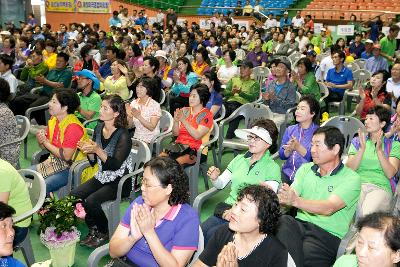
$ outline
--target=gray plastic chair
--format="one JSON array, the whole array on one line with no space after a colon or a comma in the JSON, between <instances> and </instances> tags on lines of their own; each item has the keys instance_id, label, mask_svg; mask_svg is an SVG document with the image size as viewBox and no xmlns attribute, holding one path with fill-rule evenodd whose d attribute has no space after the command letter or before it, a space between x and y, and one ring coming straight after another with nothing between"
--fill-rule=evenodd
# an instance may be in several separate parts
<instances>
[{"instance_id":1,"label":"gray plastic chair","mask_svg":"<svg viewBox=\"0 0 400 267\"><path fill-rule=\"evenodd\" d=\"M323 83L322 82L318 82L318 84L320 88L321 97L319 101L320 105L320 107L323 102L324 102L325 98L327 98L329 94L329 90L327 86Z\"/></svg>"},{"instance_id":2,"label":"gray plastic chair","mask_svg":"<svg viewBox=\"0 0 400 267\"><path fill-rule=\"evenodd\" d=\"M395 194L394 195L392 202L392 214L396 216L400 216L400 181L397 185Z\"/></svg>"},{"instance_id":3,"label":"gray plastic chair","mask_svg":"<svg viewBox=\"0 0 400 267\"><path fill-rule=\"evenodd\" d=\"M26 169L17 170L24 180L28 188L29 193L31 202L33 207L31 210L17 216L13 218L13 222L16 223L24 220L30 217L38 211L42 206L44 202L46 194L46 187L45 182L41 174L35 171ZM21 249L23 255L26 262L28 266L31 266L35 261L33 250L30 238L29 229L26 238L14 249Z\"/></svg>"},{"instance_id":4,"label":"gray plastic chair","mask_svg":"<svg viewBox=\"0 0 400 267\"><path fill-rule=\"evenodd\" d=\"M216 166L220 166L223 152L225 148L229 148L234 150L235 155L237 150L247 150L248 146L247 142L242 140L236 139L225 139L224 134L224 126L234 119L240 116L244 116L244 127L249 127L255 120L262 119L271 119L273 115L269 107L263 104L253 103L248 103L241 106L227 118L223 119L219 124L219 149L218 160L219 161L215 162Z\"/></svg>"},{"instance_id":5,"label":"gray plastic chair","mask_svg":"<svg viewBox=\"0 0 400 267\"><path fill-rule=\"evenodd\" d=\"M166 99L166 94L164 90L162 88L160 91L160 99L159 104L162 105L163 105Z\"/></svg>"},{"instance_id":6,"label":"gray plastic chair","mask_svg":"<svg viewBox=\"0 0 400 267\"><path fill-rule=\"evenodd\" d=\"M365 132L366 132L365 126L364 125L361 121L354 117L344 116L336 116L331 118L322 124L321 126L332 126L336 127L341 131L345 138L345 147L343 153L345 155L346 155L351 144L351 142L354 136L358 133L358 129L362 128L360 129Z\"/></svg>"},{"instance_id":7,"label":"gray plastic chair","mask_svg":"<svg viewBox=\"0 0 400 267\"><path fill-rule=\"evenodd\" d=\"M27 117L20 115L16 115L15 117L17 124L17 128L19 133L19 137L13 141L0 145L0 150L1 150L6 147L12 145L19 144L24 141L29 133L30 125L30 123Z\"/></svg>"},{"instance_id":8,"label":"gray plastic chair","mask_svg":"<svg viewBox=\"0 0 400 267\"><path fill-rule=\"evenodd\" d=\"M359 65L357 63L353 62L345 62L344 65L345 66L351 70L353 72L360 69Z\"/></svg>"},{"instance_id":9,"label":"gray plastic chair","mask_svg":"<svg viewBox=\"0 0 400 267\"><path fill-rule=\"evenodd\" d=\"M104 256L109 255L109 243L95 249L89 256L88 260L87 267L98 267L100 261ZM203 233L200 226L199 227L199 242L198 247L192 258L190 262L190 263L186 266L191 267L198 258L204 249L204 238Z\"/></svg>"},{"instance_id":10,"label":"gray plastic chair","mask_svg":"<svg viewBox=\"0 0 400 267\"><path fill-rule=\"evenodd\" d=\"M160 134L157 135L152 138L149 144L149 146L151 153L155 152L156 155L159 155L161 152L161 144L163 139L162 137L172 132L173 122L173 118L171 114L167 111L162 109L161 113L160 122Z\"/></svg>"},{"instance_id":11,"label":"gray plastic chair","mask_svg":"<svg viewBox=\"0 0 400 267\"><path fill-rule=\"evenodd\" d=\"M359 59L354 60L354 63L358 65L360 68L361 69L365 69L365 67L367 60L363 58L359 58Z\"/></svg>"},{"instance_id":12,"label":"gray plastic chair","mask_svg":"<svg viewBox=\"0 0 400 267\"><path fill-rule=\"evenodd\" d=\"M254 67L252 71L254 78L260 84L261 88L264 81L266 77L267 78L270 73L271 73L269 68L260 66L256 67Z\"/></svg>"}]
</instances>

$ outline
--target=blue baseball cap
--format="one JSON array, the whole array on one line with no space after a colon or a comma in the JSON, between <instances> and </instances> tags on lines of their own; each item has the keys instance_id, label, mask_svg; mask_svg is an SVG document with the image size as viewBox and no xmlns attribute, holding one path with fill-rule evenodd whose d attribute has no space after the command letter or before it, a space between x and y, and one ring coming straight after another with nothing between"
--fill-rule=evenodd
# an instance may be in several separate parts
<instances>
[{"instance_id":1,"label":"blue baseball cap","mask_svg":"<svg viewBox=\"0 0 400 267\"><path fill-rule=\"evenodd\" d=\"M83 76L87 78L92 80L93 82L93 86L92 86L94 90L98 90L100 87L100 82L99 80L93 72L87 69L82 69L81 71L75 72L75 75L79 76Z\"/></svg>"}]
</instances>

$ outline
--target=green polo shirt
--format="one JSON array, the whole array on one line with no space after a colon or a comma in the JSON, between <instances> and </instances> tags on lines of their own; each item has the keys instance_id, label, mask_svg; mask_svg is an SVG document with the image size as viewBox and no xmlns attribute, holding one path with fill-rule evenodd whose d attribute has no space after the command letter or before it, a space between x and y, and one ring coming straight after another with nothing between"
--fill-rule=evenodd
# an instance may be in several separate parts
<instances>
[{"instance_id":1,"label":"green polo shirt","mask_svg":"<svg viewBox=\"0 0 400 267\"><path fill-rule=\"evenodd\" d=\"M225 203L232 205L237 201L238 193L244 184L259 184L265 181L276 181L281 184L281 174L279 165L271 158L269 151L267 151L261 159L254 163L250 164L251 152L236 156L229 164L227 168L232 174L231 179L231 191L229 197L225 201Z\"/></svg>"},{"instance_id":2,"label":"green polo shirt","mask_svg":"<svg viewBox=\"0 0 400 267\"><path fill-rule=\"evenodd\" d=\"M99 117L99 113L102 100L100 96L97 92L93 91L87 96L83 95L81 91L78 94L80 101L80 107L85 110L94 111L95 111L95 114L92 119L98 118ZM97 126L97 122L92 122L85 126L88 128L93 129ZM87 120L83 117L84 116L77 111L76 110L75 115L82 121Z\"/></svg>"},{"instance_id":3,"label":"green polo shirt","mask_svg":"<svg viewBox=\"0 0 400 267\"><path fill-rule=\"evenodd\" d=\"M362 183L368 183L373 184L379 187L392 194L392 188L391 190L390 180L386 176L379 162L378 157L376 151L375 145L369 138L366 142L366 148L360 163L356 171L359 175ZM389 157L394 157L400 159L400 143L397 141L392 141L391 151L390 149ZM348 155L356 155L358 151L352 143L349 149ZM383 143L384 143L382 138L382 146L384 146Z\"/></svg>"},{"instance_id":4,"label":"green polo shirt","mask_svg":"<svg viewBox=\"0 0 400 267\"><path fill-rule=\"evenodd\" d=\"M232 101L238 102L242 104L253 102L257 100L260 94L260 85L257 81L252 79L244 80L243 80L239 77L233 77L228 83L224 91L224 96L227 102L234 102ZM232 92L232 88L236 86L238 87L242 90L238 93L233 94Z\"/></svg>"},{"instance_id":5,"label":"green polo shirt","mask_svg":"<svg viewBox=\"0 0 400 267\"><path fill-rule=\"evenodd\" d=\"M265 52L272 53L272 49L274 42L272 39L268 41L269 42L264 43L262 47L262 51Z\"/></svg>"},{"instance_id":6,"label":"green polo shirt","mask_svg":"<svg viewBox=\"0 0 400 267\"><path fill-rule=\"evenodd\" d=\"M320 89L319 85L316 80L315 74L313 72L309 72L305 75L303 83L303 87L301 90L302 95L310 95L314 97L317 101L319 101L321 97Z\"/></svg>"},{"instance_id":7,"label":"green polo shirt","mask_svg":"<svg viewBox=\"0 0 400 267\"><path fill-rule=\"evenodd\" d=\"M352 255L344 255L339 258L335 263L333 266L334 267L357 267L358 265L357 260L357 256L354 254L350 254Z\"/></svg>"},{"instance_id":8,"label":"green polo shirt","mask_svg":"<svg viewBox=\"0 0 400 267\"><path fill-rule=\"evenodd\" d=\"M0 192L4 193L9 192L8 204L15 209L16 213L14 216L18 216L32 209L32 206L28 189L26 185L24 180L17 171L11 164L4 160L0 159ZM16 226L21 227L27 227L30 225L31 219L29 218L16 224Z\"/></svg>"},{"instance_id":9,"label":"green polo shirt","mask_svg":"<svg viewBox=\"0 0 400 267\"><path fill-rule=\"evenodd\" d=\"M345 202L346 206L340 210L329 216L310 213L299 209L296 218L308 222L315 224L328 232L342 239L348 231L349 226L354 215L359 197L361 184L360 179L357 173L342 164L339 165L331 174L320 177L319 173L318 166L311 162L302 165L298 170L295 177L294 182L291 187L294 189L299 196L307 200L326 200L333 194L339 197Z\"/></svg>"},{"instance_id":10,"label":"green polo shirt","mask_svg":"<svg viewBox=\"0 0 400 267\"><path fill-rule=\"evenodd\" d=\"M63 83L64 87L64 88L68 88L71 82L72 78L73 75L71 70L65 67L66 68L60 69L54 69L50 70L46 77L47 80L54 82ZM46 85L45 84L42 88L41 92L46 95L51 96L53 92L54 88Z\"/></svg>"},{"instance_id":11,"label":"green polo shirt","mask_svg":"<svg viewBox=\"0 0 400 267\"><path fill-rule=\"evenodd\" d=\"M380 40L381 49L381 53L382 52L388 55L393 57L395 55L396 47L396 39L391 40L386 36Z\"/></svg>"}]
</instances>

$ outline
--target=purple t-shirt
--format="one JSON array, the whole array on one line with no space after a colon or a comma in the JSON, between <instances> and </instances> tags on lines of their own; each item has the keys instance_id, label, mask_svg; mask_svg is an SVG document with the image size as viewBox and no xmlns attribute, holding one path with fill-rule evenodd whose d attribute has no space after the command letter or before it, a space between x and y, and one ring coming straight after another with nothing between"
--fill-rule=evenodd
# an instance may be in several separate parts
<instances>
[{"instance_id":1,"label":"purple t-shirt","mask_svg":"<svg viewBox=\"0 0 400 267\"><path fill-rule=\"evenodd\" d=\"M168 251L177 250L197 250L199 239L199 225L200 223L198 214L189 204L179 204L172 207L161 221L157 222L155 230L161 242ZM129 259L131 261L137 265L142 267L159 266L155 260L149 246L143 236L130 250L126 255ZM134 203L143 204L144 202L141 195L134 200L126 211L120 223L124 227L130 228L130 219L132 206Z\"/></svg>"}]
</instances>

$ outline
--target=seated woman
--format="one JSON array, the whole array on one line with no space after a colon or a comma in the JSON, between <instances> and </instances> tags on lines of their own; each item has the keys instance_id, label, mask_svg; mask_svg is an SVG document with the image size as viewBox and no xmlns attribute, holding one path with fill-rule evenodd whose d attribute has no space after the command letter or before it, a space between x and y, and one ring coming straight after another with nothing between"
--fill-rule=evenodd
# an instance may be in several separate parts
<instances>
[{"instance_id":1,"label":"seated woman","mask_svg":"<svg viewBox=\"0 0 400 267\"><path fill-rule=\"evenodd\" d=\"M87 133L82 124L74 114L80 103L78 95L70 89L56 89L49 103L49 112L51 116L46 130L40 130L36 135L37 140L41 148L49 151L50 155L45 161L36 165L30 167L42 174L45 179L46 185L46 191L48 195L52 192L56 191L67 184L69 172L70 164L79 157L84 157L76 149L79 141L88 139Z\"/></svg>"},{"instance_id":2,"label":"seated woman","mask_svg":"<svg viewBox=\"0 0 400 267\"><path fill-rule=\"evenodd\" d=\"M197 159L197 151L203 143L208 141L213 125L213 115L205 106L209 99L210 95L208 87L203 84L196 84L190 88L189 107L175 110L173 128L173 135L177 137L176 141L170 144L161 155L171 157L177 160L180 164L185 166L194 164ZM203 153L202 156L201 161L205 161L207 156Z\"/></svg>"},{"instance_id":3,"label":"seated woman","mask_svg":"<svg viewBox=\"0 0 400 267\"><path fill-rule=\"evenodd\" d=\"M189 60L185 57L182 57L177 60L177 67L174 71L173 76L173 84L171 88L170 105L170 112L172 116L177 108L187 107L189 103L189 99L190 91L191 86L197 83L198 79L197 75L193 72L191 64Z\"/></svg>"},{"instance_id":4,"label":"seated woman","mask_svg":"<svg viewBox=\"0 0 400 267\"><path fill-rule=\"evenodd\" d=\"M396 175L399 169L400 155L400 142L393 141L384 137L384 133L390 121L390 110L380 106L378 106L369 110L366 115L365 124L367 134L359 130L359 135L353 139L348 154L349 156L346 165L358 173L361 179L361 192L359 202L359 208L361 208L362 214L366 215L376 211L389 211L392 198L391 178Z\"/></svg>"},{"instance_id":5,"label":"seated woman","mask_svg":"<svg viewBox=\"0 0 400 267\"><path fill-rule=\"evenodd\" d=\"M384 267L394 267L399 266L400 260L400 245L399 241L400 231L400 218L390 214L378 212L379 213L373 213L361 218L357 224L359 234L358 234L356 246L356 255L345 255L339 258L335 263L333 267L373 267L377 266Z\"/></svg>"},{"instance_id":6,"label":"seated woman","mask_svg":"<svg viewBox=\"0 0 400 267\"><path fill-rule=\"evenodd\" d=\"M196 52L195 55L195 59L192 64L192 68L194 73L196 73L198 77L201 77L205 72L210 70L210 67L208 63L209 59L207 50L203 47L199 47Z\"/></svg>"},{"instance_id":7,"label":"seated woman","mask_svg":"<svg viewBox=\"0 0 400 267\"><path fill-rule=\"evenodd\" d=\"M362 121L364 121L367 113L369 109L378 106L382 106L386 108L390 109L391 103L391 98L386 91L386 82L391 75L385 70L381 70L374 73L364 89L361 86L358 88L361 101L357 104L356 108L356 112Z\"/></svg>"},{"instance_id":8,"label":"seated woman","mask_svg":"<svg viewBox=\"0 0 400 267\"><path fill-rule=\"evenodd\" d=\"M17 122L13 113L6 103L10 100L10 87L8 82L4 79L0 78L0 134L0 146L4 144L12 142L19 138L19 133L17 127ZM0 158L6 160L15 167L17 167L19 159L20 147L20 143L4 146L0 150Z\"/></svg>"},{"instance_id":9,"label":"seated woman","mask_svg":"<svg viewBox=\"0 0 400 267\"><path fill-rule=\"evenodd\" d=\"M209 100L206 105L206 108L210 110L214 117L218 114L222 106L223 100L223 98L220 92L221 90L221 85L214 71L208 71L210 72L205 72L203 76L202 75L201 83L207 85L207 88L208 86L210 92L210 96Z\"/></svg>"},{"instance_id":10,"label":"seated woman","mask_svg":"<svg viewBox=\"0 0 400 267\"><path fill-rule=\"evenodd\" d=\"M109 76L105 79L100 76L97 76L102 83L103 81L105 93L107 95L118 94L123 100L127 100L129 97L129 91L126 78L124 74L126 70L127 67L124 61L119 59L116 59L111 65L111 71L112 75Z\"/></svg>"},{"instance_id":11,"label":"seated woman","mask_svg":"<svg viewBox=\"0 0 400 267\"><path fill-rule=\"evenodd\" d=\"M280 208L277 196L271 189L261 185L254 184L246 186L238 192L237 200L231 210L229 218L229 223L219 227L195 263L193 267L218 266L235 266L258 267L266 266L271 267L280 267L287 266L288 256L288 251L280 241L274 236L280 215Z\"/></svg>"},{"instance_id":12,"label":"seated woman","mask_svg":"<svg viewBox=\"0 0 400 267\"><path fill-rule=\"evenodd\" d=\"M86 212L85 221L89 228L89 233L80 243L92 248L98 247L108 240L108 226L107 219L101 207L102 203L116 198L118 184L122 176L133 171L132 166L132 157L130 154L132 143L127 128L127 119L124 102L120 96L116 95L108 95L103 99L100 111L100 119L104 123L97 123L92 140L79 143L79 149L85 153L91 165L98 164L99 170L92 179L72 190L70 195L74 196L82 200L82 204ZM125 182L123 190L124 195L130 191L131 187L130 182Z\"/></svg>"},{"instance_id":13,"label":"seated woman","mask_svg":"<svg viewBox=\"0 0 400 267\"><path fill-rule=\"evenodd\" d=\"M286 160L282 167L282 182L286 183L290 185L292 183L296 173L300 166L303 164L311 161L311 141L314 133L318 128L319 113L320 109L318 101L312 96L303 96L300 100L295 113L297 124L290 126L286 129L282 139L281 146L279 152L280 159Z\"/></svg>"},{"instance_id":14,"label":"seated woman","mask_svg":"<svg viewBox=\"0 0 400 267\"><path fill-rule=\"evenodd\" d=\"M0 201L0 242L1 246L0 253L0 266L24 267L25 265L20 262L12 257L13 251L13 242L15 234L13 227L13 222L12 217L14 213L15 215L15 210L10 206Z\"/></svg>"},{"instance_id":15,"label":"seated woman","mask_svg":"<svg viewBox=\"0 0 400 267\"><path fill-rule=\"evenodd\" d=\"M235 65L233 65L233 60L234 62L236 58L236 54L235 51L231 50L226 50L223 55L223 58L225 62L225 64L220 66L217 73L218 78L223 86L227 86L226 85L232 77L240 75L239 74L239 68Z\"/></svg>"},{"instance_id":16,"label":"seated woman","mask_svg":"<svg viewBox=\"0 0 400 267\"><path fill-rule=\"evenodd\" d=\"M231 181L231 191L228 197L225 201L218 204L212 216L202 223L202 228L205 239L205 244L210 239L221 224L226 224L230 221L232 212L232 206L236 201L239 189L245 184L262 184L273 189L276 192L281 180L280 167L271 157L271 153L276 152L277 148L278 129L273 121L268 119L263 119L255 122L251 129L239 129L235 130L236 136L242 139L248 140L249 146L249 150L244 154L236 156L229 164L226 170L221 174L219 169L214 166L210 167L207 174L215 188L222 189Z\"/></svg>"},{"instance_id":17,"label":"seated woman","mask_svg":"<svg viewBox=\"0 0 400 267\"><path fill-rule=\"evenodd\" d=\"M149 144L152 138L160 133L159 123L161 115L161 111L160 104L152 98L153 89L155 85L154 81L150 78L144 77L140 79L139 83L136 88L136 93L138 98L133 100L130 104L126 103L126 110L128 119L128 123L130 128L135 127L134 138L141 140Z\"/></svg>"},{"instance_id":18,"label":"seated woman","mask_svg":"<svg viewBox=\"0 0 400 267\"><path fill-rule=\"evenodd\" d=\"M317 101L319 101L321 97L320 89L319 85L316 80L311 61L307 58L301 58L296 65L298 69L297 73L292 72L292 78L297 85L297 90L303 95L310 95L314 97Z\"/></svg>"},{"instance_id":19,"label":"seated woman","mask_svg":"<svg viewBox=\"0 0 400 267\"><path fill-rule=\"evenodd\" d=\"M131 203L111 239L109 248L111 257L116 258L117 262L123 261L131 266L186 266L198 246L199 236L199 218L197 213L191 206L187 204L189 197L188 193L189 185L183 170L175 160L165 157L156 157L145 164L141 188L142 194ZM126 255L125 259L118 258Z\"/></svg>"}]
</instances>

